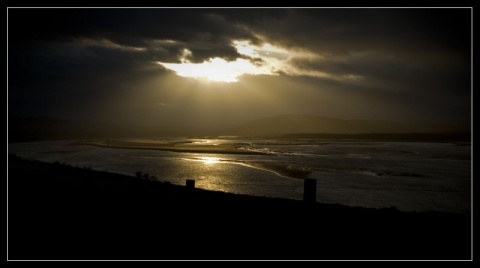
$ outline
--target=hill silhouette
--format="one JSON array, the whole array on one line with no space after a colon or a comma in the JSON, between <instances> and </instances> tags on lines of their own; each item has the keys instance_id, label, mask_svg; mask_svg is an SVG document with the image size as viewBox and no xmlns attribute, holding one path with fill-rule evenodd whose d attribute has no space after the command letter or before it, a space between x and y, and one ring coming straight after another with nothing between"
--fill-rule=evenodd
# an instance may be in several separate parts
<instances>
[{"instance_id":1,"label":"hill silhouette","mask_svg":"<svg viewBox=\"0 0 480 268\"><path fill-rule=\"evenodd\" d=\"M13 115L9 115L8 126L8 142L20 142L50 140L73 139L104 138L129 137L143 137L176 136L218 135L226 133L223 129L218 129L195 127L173 127L157 125L155 126L139 126L105 123L82 121L49 117L20 117Z\"/></svg>"},{"instance_id":2,"label":"hill silhouette","mask_svg":"<svg viewBox=\"0 0 480 268\"><path fill-rule=\"evenodd\" d=\"M442 213L413 213L401 212L394 208L380 209L371 209L330 204L306 203L301 201L240 195L187 188L151 180L149 176L128 176L72 167L58 163L50 164L9 156L8 169L8 254L9 260L70 259L76 260L113 259L235 259L339 259L470 259L470 215Z\"/></svg>"},{"instance_id":3,"label":"hill silhouette","mask_svg":"<svg viewBox=\"0 0 480 268\"><path fill-rule=\"evenodd\" d=\"M236 129L236 133L240 135L263 136L304 133L332 133L345 134L368 133L394 133L445 132L462 132L467 130L457 128L453 126L444 124L433 124L419 123L397 122L376 121L368 120L348 120L305 114L288 114L259 119L248 122L240 126Z\"/></svg>"},{"instance_id":4,"label":"hill silhouette","mask_svg":"<svg viewBox=\"0 0 480 268\"><path fill-rule=\"evenodd\" d=\"M37 117L27 118L9 115L8 128L9 142L20 142L46 140L75 139L106 138L141 137L171 137L176 136L187 137L246 136L260 136L279 137L286 134L342 134L387 133L456 133L469 134L471 130L450 125L376 121L360 120L346 120L313 115L289 114L272 117L263 118L247 122L235 128L189 127L153 125L149 126L139 126L92 122L46 117ZM435 137L436 141L444 137Z\"/></svg>"}]
</instances>

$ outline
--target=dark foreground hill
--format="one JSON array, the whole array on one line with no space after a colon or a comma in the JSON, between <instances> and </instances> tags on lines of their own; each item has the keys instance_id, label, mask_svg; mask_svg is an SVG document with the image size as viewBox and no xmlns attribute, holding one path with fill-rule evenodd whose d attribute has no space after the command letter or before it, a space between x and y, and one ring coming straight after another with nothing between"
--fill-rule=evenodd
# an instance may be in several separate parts
<instances>
[{"instance_id":1,"label":"dark foreground hill","mask_svg":"<svg viewBox=\"0 0 480 268\"><path fill-rule=\"evenodd\" d=\"M444 213L406 213L393 209L371 209L322 204L306 204L300 201L238 195L200 190L189 190L183 187L121 175L61 165L30 161L10 156L8 166L8 259L236 259L396 259L470 259L470 216Z\"/></svg>"}]
</instances>

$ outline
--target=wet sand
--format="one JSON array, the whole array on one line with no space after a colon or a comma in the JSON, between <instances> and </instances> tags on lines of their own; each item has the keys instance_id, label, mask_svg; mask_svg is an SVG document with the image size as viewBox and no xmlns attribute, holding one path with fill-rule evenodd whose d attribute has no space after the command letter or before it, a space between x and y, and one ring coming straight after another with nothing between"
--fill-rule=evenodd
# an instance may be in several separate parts
<instances>
[{"instance_id":1,"label":"wet sand","mask_svg":"<svg viewBox=\"0 0 480 268\"><path fill-rule=\"evenodd\" d=\"M112 148L125 149L159 150L175 152L200 153L207 154L232 154L255 155L264 155L265 153L253 151L238 147L233 144L220 144L216 145L197 143L187 141L183 142L174 141L150 140L133 140L111 139L106 140L86 140L78 142L78 144Z\"/></svg>"}]
</instances>

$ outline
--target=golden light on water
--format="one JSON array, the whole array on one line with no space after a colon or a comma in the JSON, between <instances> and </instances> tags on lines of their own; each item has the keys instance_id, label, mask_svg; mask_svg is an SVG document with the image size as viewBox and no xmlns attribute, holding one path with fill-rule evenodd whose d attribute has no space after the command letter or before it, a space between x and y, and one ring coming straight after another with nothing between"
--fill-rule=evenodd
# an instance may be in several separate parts
<instances>
[{"instance_id":1,"label":"golden light on water","mask_svg":"<svg viewBox=\"0 0 480 268\"><path fill-rule=\"evenodd\" d=\"M205 164L215 164L220 163L221 159L216 157L199 157L198 159Z\"/></svg>"}]
</instances>

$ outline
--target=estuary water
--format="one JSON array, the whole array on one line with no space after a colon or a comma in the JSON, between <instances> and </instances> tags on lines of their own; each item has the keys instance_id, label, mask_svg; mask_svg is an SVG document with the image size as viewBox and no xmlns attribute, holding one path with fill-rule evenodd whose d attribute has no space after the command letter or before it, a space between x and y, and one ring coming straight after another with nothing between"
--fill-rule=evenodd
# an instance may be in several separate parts
<instances>
[{"instance_id":1,"label":"estuary water","mask_svg":"<svg viewBox=\"0 0 480 268\"><path fill-rule=\"evenodd\" d=\"M89 167L93 169L131 175L138 171L155 176L161 181L168 181L174 184L184 185L186 179L195 179L198 188L244 194L295 199L303 199L303 178L317 179L317 202L377 208L394 207L404 211L440 211L460 213L469 213L471 200L471 147L445 143L336 141L294 142L271 140L246 140L190 139L192 143L222 144L229 143L239 144L249 150L266 153L265 155L209 154L174 152L155 150L119 149L76 144L75 141L57 141L18 143L8 145L8 151L23 157L50 162L59 162L81 167Z\"/></svg>"}]
</instances>

